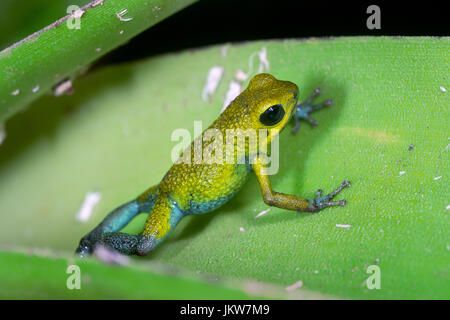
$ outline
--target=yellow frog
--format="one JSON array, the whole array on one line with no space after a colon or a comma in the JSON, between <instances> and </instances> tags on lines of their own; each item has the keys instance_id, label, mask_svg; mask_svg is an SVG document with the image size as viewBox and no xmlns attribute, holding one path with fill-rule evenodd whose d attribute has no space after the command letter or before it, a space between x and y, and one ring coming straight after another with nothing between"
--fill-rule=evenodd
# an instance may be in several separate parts
<instances>
[{"instance_id":1,"label":"yellow frog","mask_svg":"<svg viewBox=\"0 0 450 320\"><path fill-rule=\"evenodd\" d=\"M268 205L298 212L302 211L315 212L327 207L347 205L345 200L331 201L343 188L350 186L349 181L345 181L335 190L326 196L322 196L322 190L317 190L315 199L309 199L272 190L267 169L267 153L264 151L278 135L293 115L295 120L294 134L298 131L300 119L305 119L313 125L318 124L310 118L310 113L332 103L332 99L319 104L313 105L311 100L321 92L317 89L311 97L303 103L297 103L299 89L293 82L277 80L273 75L263 73L253 77L248 86L236 99L232 101L216 121L198 137L191 144L169 170L159 184L150 188L135 199L115 209L93 230L81 239L76 251L81 257L91 254L98 243L124 254L146 255L162 242L185 215L201 214L213 211L233 197L242 187L251 171L255 173L260 186L264 202ZM143 232L137 235L133 235L119 232L126 225L139 213L149 213ZM209 153L214 161L194 161L198 156ZM223 143L224 138L230 131L237 132L236 139ZM238 140L250 132L255 132L254 146L249 139Z\"/></svg>"}]
</instances>

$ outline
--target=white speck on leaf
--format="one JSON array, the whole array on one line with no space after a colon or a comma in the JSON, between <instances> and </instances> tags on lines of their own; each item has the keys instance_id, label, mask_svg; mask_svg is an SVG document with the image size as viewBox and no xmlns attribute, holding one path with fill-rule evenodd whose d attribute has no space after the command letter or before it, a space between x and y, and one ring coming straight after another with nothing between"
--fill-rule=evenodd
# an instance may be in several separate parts
<instances>
[{"instance_id":1,"label":"white speck on leaf","mask_svg":"<svg viewBox=\"0 0 450 320\"><path fill-rule=\"evenodd\" d=\"M400 170L399 175L403 175L407 172L405 171L401 171Z\"/></svg>"},{"instance_id":2,"label":"white speck on leaf","mask_svg":"<svg viewBox=\"0 0 450 320\"><path fill-rule=\"evenodd\" d=\"M446 208L446 210L450 210L450 205L447 205Z\"/></svg>"},{"instance_id":3,"label":"white speck on leaf","mask_svg":"<svg viewBox=\"0 0 450 320\"><path fill-rule=\"evenodd\" d=\"M120 30L119 34L120 32L120 35L123 35L124 31L125 30Z\"/></svg>"},{"instance_id":4,"label":"white speck on leaf","mask_svg":"<svg viewBox=\"0 0 450 320\"><path fill-rule=\"evenodd\" d=\"M442 86L440 86L440 90L443 92L447 92L446 88Z\"/></svg>"},{"instance_id":5,"label":"white speck on leaf","mask_svg":"<svg viewBox=\"0 0 450 320\"><path fill-rule=\"evenodd\" d=\"M267 58L267 51L266 47L263 47L261 51L258 53L260 62L258 73L260 73L267 69L267 72L270 68L269 62Z\"/></svg>"},{"instance_id":6,"label":"white speck on leaf","mask_svg":"<svg viewBox=\"0 0 450 320\"><path fill-rule=\"evenodd\" d=\"M80 9L77 10L72 13L72 16L77 19L81 18L84 15L85 11L80 8Z\"/></svg>"},{"instance_id":7,"label":"white speck on leaf","mask_svg":"<svg viewBox=\"0 0 450 320\"><path fill-rule=\"evenodd\" d=\"M319 270L314 270L314 274L318 274L319 272Z\"/></svg>"},{"instance_id":8,"label":"white speck on leaf","mask_svg":"<svg viewBox=\"0 0 450 320\"><path fill-rule=\"evenodd\" d=\"M433 180L438 180L442 178L442 176L436 176L438 177L434 177Z\"/></svg>"},{"instance_id":9,"label":"white speck on leaf","mask_svg":"<svg viewBox=\"0 0 450 320\"><path fill-rule=\"evenodd\" d=\"M341 228L350 229L351 227L351 225L345 224L336 224L336 227Z\"/></svg>"},{"instance_id":10,"label":"white speck on leaf","mask_svg":"<svg viewBox=\"0 0 450 320\"><path fill-rule=\"evenodd\" d=\"M243 82L243 81L247 80L248 76L248 75L241 70L240 69L238 70L234 73L235 78L239 81Z\"/></svg>"},{"instance_id":11,"label":"white speck on leaf","mask_svg":"<svg viewBox=\"0 0 450 320\"><path fill-rule=\"evenodd\" d=\"M14 90L11 94L15 96L16 96L21 92L19 91L21 90L18 89Z\"/></svg>"},{"instance_id":12,"label":"white speck on leaf","mask_svg":"<svg viewBox=\"0 0 450 320\"><path fill-rule=\"evenodd\" d=\"M92 3L92 7L95 7L99 5L103 5L104 0L95 0L93 4Z\"/></svg>"},{"instance_id":13,"label":"white speck on leaf","mask_svg":"<svg viewBox=\"0 0 450 320\"><path fill-rule=\"evenodd\" d=\"M32 90L33 93L37 93L35 92L39 91L40 87L39 85L36 85Z\"/></svg>"},{"instance_id":14,"label":"white speck on leaf","mask_svg":"<svg viewBox=\"0 0 450 320\"><path fill-rule=\"evenodd\" d=\"M88 192L86 195L82 205L81 205L80 209L76 215L76 220L80 222L84 222L88 221L88 220L92 214L94 208L99 202L101 198L101 193L99 192Z\"/></svg>"},{"instance_id":15,"label":"white speck on leaf","mask_svg":"<svg viewBox=\"0 0 450 320\"><path fill-rule=\"evenodd\" d=\"M269 209L267 209L261 212L255 216L255 219L260 217L266 214L270 211L270 207Z\"/></svg>"},{"instance_id":16,"label":"white speck on leaf","mask_svg":"<svg viewBox=\"0 0 450 320\"><path fill-rule=\"evenodd\" d=\"M450 149L450 144L447 144L447 145L444 149L443 151L448 152Z\"/></svg>"},{"instance_id":17,"label":"white speck on leaf","mask_svg":"<svg viewBox=\"0 0 450 320\"><path fill-rule=\"evenodd\" d=\"M109 264L124 265L128 265L130 261L129 257L122 254L116 251L110 249L102 245L97 245L94 251L94 255L100 260L105 263Z\"/></svg>"},{"instance_id":18,"label":"white speck on leaf","mask_svg":"<svg viewBox=\"0 0 450 320\"><path fill-rule=\"evenodd\" d=\"M223 45L220 50L221 54L221 55L224 59L227 55L227 53L229 45L227 44L225 45Z\"/></svg>"},{"instance_id":19,"label":"white speck on leaf","mask_svg":"<svg viewBox=\"0 0 450 320\"><path fill-rule=\"evenodd\" d=\"M224 68L220 66L215 66L210 69L208 73L206 83L202 91L202 99L205 101L209 101L211 96L213 95L216 90L221 79L224 71Z\"/></svg>"},{"instance_id":20,"label":"white speck on leaf","mask_svg":"<svg viewBox=\"0 0 450 320\"><path fill-rule=\"evenodd\" d=\"M247 73L239 69L235 71L234 75L235 79L241 82L247 80L252 73L253 71L253 61L256 54L259 58L259 62L258 73L261 73L265 71L269 71L270 67L269 60L268 62L267 55L267 51L266 47L263 47L260 51L254 52L250 55L249 60L249 69Z\"/></svg>"},{"instance_id":21,"label":"white speck on leaf","mask_svg":"<svg viewBox=\"0 0 450 320\"><path fill-rule=\"evenodd\" d=\"M226 95L223 107L221 111L221 113L223 113L230 103L241 93L242 89L242 88L241 84L233 80L232 80L229 85L229 88L226 94Z\"/></svg>"},{"instance_id":22,"label":"white speck on leaf","mask_svg":"<svg viewBox=\"0 0 450 320\"><path fill-rule=\"evenodd\" d=\"M53 88L53 92L55 96L61 96L64 94L71 94L73 91L72 85L72 81L70 79L66 79L68 80L65 80L60 83Z\"/></svg>"},{"instance_id":23,"label":"white speck on leaf","mask_svg":"<svg viewBox=\"0 0 450 320\"><path fill-rule=\"evenodd\" d=\"M120 21L127 22L133 20L133 18L129 17L130 18L126 18L122 17L126 14L127 14L128 10L126 9L120 12L116 15Z\"/></svg>"},{"instance_id":24,"label":"white speck on leaf","mask_svg":"<svg viewBox=\"0 0 450 320\"><path fill-rule=\"evenodd\" d=\"M96 51L99 52L101 51L101 48L96 48Z\"/></svg>"},{"instance_id":25,"label":"white speck on leaf","mask_svg":"<svg viewBox=\"0 0 450 320\"><path fill-rule=\"evenodd\" d=\"M243 232L246 230L242 227L240 227L240 231Z\"/></svg>"},{"instance_id":26,"label":"white speck on leaf","mask_svg":"<svg viewBox=\"0 0 450 320\"><path fill-rule=\"evenodd\" d=\"M303 284L302 280L300 280L291 285L286 287L285 290L290 292L295 290L296 289L300 288L304 285Z\"/></svg>"},{"instance_id":27,"label":"white speck on leaf","mask_svg":"<svg viewBox=\"0 0 450 320\"><path fill-rule=\"evenodd\" d=\"M266 47L264 47L259 51L255 52L250 55L249 60L249 70L246 75L250 75L253 71L253 61L255 56L258 55L259 59L259 63L258 72L259 73L266 71L269 71L270 67L269 60L268 62L267 55L267 51Z\"/></svg>"}]
</instances>

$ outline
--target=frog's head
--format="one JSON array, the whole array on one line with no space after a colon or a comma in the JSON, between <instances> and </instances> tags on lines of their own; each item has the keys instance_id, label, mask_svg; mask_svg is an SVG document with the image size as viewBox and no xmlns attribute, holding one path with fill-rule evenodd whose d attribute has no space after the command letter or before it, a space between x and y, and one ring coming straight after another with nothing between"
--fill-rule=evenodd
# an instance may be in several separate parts
<instances>
[{"instance_id":1,"label":"frog's head","mask_svg":"<svg viewBox=\"0 0 450 320\"><path fill-rule=\"evenodd\" d=\"M284 81L278 80L270 74L262 73L252 78L247 89L248 97L250 100L249 106L252 126L255 129L277 129L281 131L288 122L294 112L295 114L299 90L296 84L289 81Z\"/></svg>"}]
</instances>

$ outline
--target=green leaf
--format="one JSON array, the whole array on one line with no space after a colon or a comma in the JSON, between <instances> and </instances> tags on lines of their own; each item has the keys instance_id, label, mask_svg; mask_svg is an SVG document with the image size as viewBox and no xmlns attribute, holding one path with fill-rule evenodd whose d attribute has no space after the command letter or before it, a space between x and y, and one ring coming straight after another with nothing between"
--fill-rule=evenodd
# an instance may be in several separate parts
<instances>
[{"instance_id":1,"label":"green leaf","mask_svg":"<svg viewBox=\"0 0 450 320\"><path fill-rule=\"evenodd\" d=\"M24 6L24 2L15 0L4 0L0 2L0 30L2 30L0 37L0 49L3 49L50 24L67 13L67 8L72 5L76 5L81 7L89 3L89 0L62 0L56 1L52 0L28 1Z\"/></svg>"},{"instance_id":2,"label":"green leaf","mask_svg":"<svg viewBox=\"0 0 450 320\"><path fill-rule=\"evenodd\" d=\"M190 4L196 0L130 0L120 1L94 0L72 13L67 15L0 52L0 122L2 122L48 91L54 86L68 78L73 78L79 73L84 72L93 61L127 41L139 33Z\"/></svg>"},{"instance_id":3,"label":"green leaf","mask_svg":"<svg viewBox=\"0 0 450 320\"><path fill-rule=\"evenodd\" d=\"M166 274L153 272L147 267L133 265L125 267L103 265L91 260L76 261L76 265L80 267L80 287L74 288L71 276L76 274L68 267L75 264L74 258L52 256L47 253L42 256L35 254L28 254L8 252L0 252L0 260L4 263L0 264L1 277L0 298L5 299L100 299L185 299L188 291L190 299L247 299L251 296L236 289L223 286L223 282L215 283L193 278L182 277L178 274Z\"/></svg>"},{"instance_id":4,"label":"green leaf","mask_svg":"<svg viewBox=\"0 0 450 320\"><path fill-rule=\"evenodd\" d=\"M134 63L104 68L75 81L75 95L62 97L44 96L27 110L6 123L7 136L0 149L0 211L3 215L0 227L0 243L73 252L81 236L95 226L112 209L159 182L171 165L171 150L179 142L171 141L171 134L175 128L187 128L192 132L194 120L202 120L204 129L219 116L229 84L237 70L248 71L249 61L253 57L253 75L258 69L258 53L265 46L271 74L278 78L295 82L300 87L300 100L308 97L316 86L323 90L322 99L335 99L335 105L313 115L320 125L314 129L304 122L297 136L290 135L291 126L280 135L280 170L272 179L273 188L278 191L312 197L317 188L330 191L347 178L353 185L337 197L349 201L346 207L330 208L315 214L299 214L275 208L256 220L258 213L268 208L262 200L256 179L252 176L241 192L227 204L213 213L184 218L167 241L147 257L132 260L149 261L177 267L192 273L200 272L236 279L253 279L285 287L302 279L304 289L343 298L450 298L449 274L450 256L448 205L449 98L448 94L449 38L414 38L358 37L351 38L269 41L211 47L207 49L165 55ZM91 191L101 192L101 199L87 224L74 221L86 193ZM210 102L202 101L201 94L208 72L214 66L224 66L224 75ZM364 283L369 276L365 268L376 263L381 269L381 289L369 290ZM130 276L111 280L119 291L127 280L140 287L140 277ZM138 232L146 219L142 215L125 229L129 232ZM21 277L16 285L26 287L28 279ZM8 276L0 272L0 283ZM339 224L352 225L341 229Z\"/></svg>"}]
</instances>

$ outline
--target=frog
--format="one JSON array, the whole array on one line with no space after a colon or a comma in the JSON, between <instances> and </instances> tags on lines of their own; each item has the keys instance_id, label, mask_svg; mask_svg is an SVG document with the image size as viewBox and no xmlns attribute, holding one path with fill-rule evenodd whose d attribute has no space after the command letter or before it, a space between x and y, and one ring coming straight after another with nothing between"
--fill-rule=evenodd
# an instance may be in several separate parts
<instances>
[{"instance_id":1,"label":"frog","mask_svg":"<svg viewBox=\"0 0 450 320\"><path fill-rule=\"evenodd\" d=\"M79 257L86 257L92 254L99 245L125 255L146 256L162 243L185 216L204 214L217 210L231 199L242 189L251 173L255 174L260 188L262 199L266 205L288 210L295 213L306 212L314 213L330 207L347 205L347 200L333 200L343 189L350 186L350 182L346 180L330 193L324 196L321 189L317 190L314 198L306 198L301 196L279 192L272 189L267 166L267 148L251 148L247 139L244 144L239 144L234 140L228 144L229 149L220 149L225 153L233 152L238 154L231 162L179 161L194 158L196 152L203 152L217 136L206 137L206 133L213 131L225 134L227 130L244 130L267 131L266 135L258 135L257 145L266 147L272 143L293 117L295 123L292 133L296 134L300 126L300 121L305 120L315 127L318 123L311 118L311 113L333 104L333 100L327 100L321 103L313 104L313 100L322 92L318 89L304 102L298 101L299 89L295 83L278 79L267 73L260 73L251 78L248 85L228 106L212 124L187 147L158 184L149 188L140 194L136 198L121 205L109 213L102 222L80 240L76 253ZM129 222L142 213L148 214L144 227L139 234L128 234L121 231ZM205 141L210 143L197 144Z\"/></svg>"}]
</instances>

